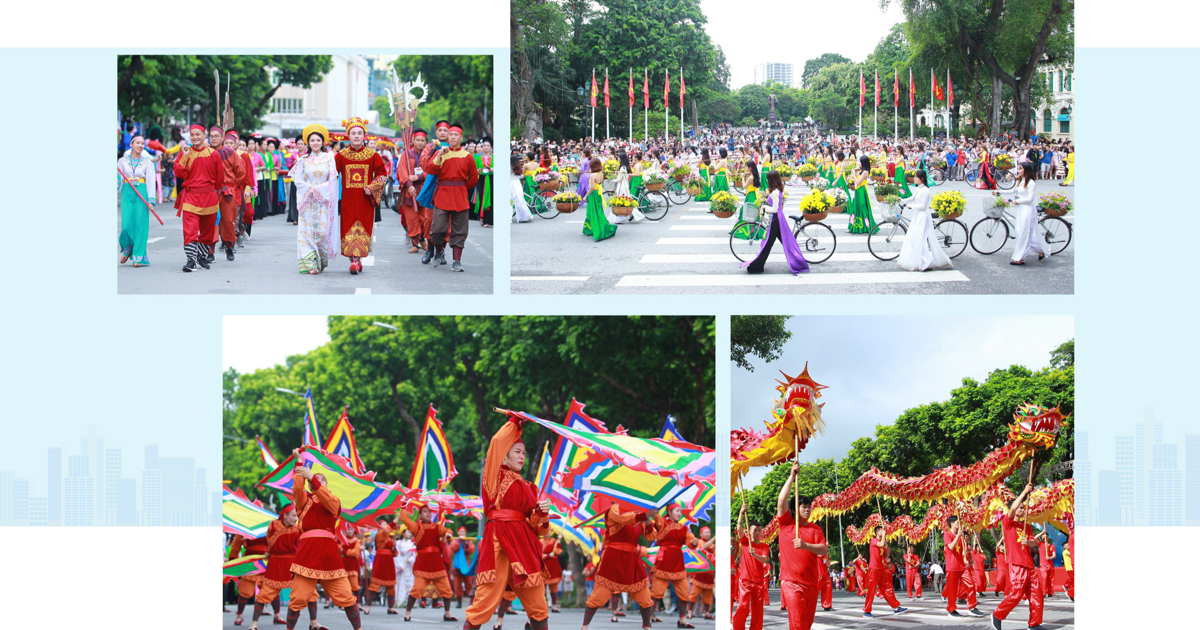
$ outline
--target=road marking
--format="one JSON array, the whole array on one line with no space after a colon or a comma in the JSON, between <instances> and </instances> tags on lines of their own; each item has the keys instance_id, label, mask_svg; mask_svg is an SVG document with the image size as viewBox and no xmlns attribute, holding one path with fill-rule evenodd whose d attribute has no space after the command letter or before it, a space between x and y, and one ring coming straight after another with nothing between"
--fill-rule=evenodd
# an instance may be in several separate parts
<instances>
[{"instance_id":1,"label":"road marking","mask_svg":"<svg viewBox=\"0 0 1200 630\"><path fill-rule=\"evenodd\" d=\"M511 276L509 281L531 281L535 282L548 281L557 281L580 282L588 280L590 276Z\"/></svg>"},{"instance_id":2,"label":"road marking","mask_svg":"<svg viewBox=\"0 0 1200 630\"><path fill-rule=\"evenodd\" d=\"M374 266L375 259L373 255L369 255L369 256L361 258L360 259L364 267L367 266ZM369 294L369 289L368 292Z\"/></svg>"},{"instance_id":3,"label":"road marking","mask_svg":"<svg viewBox=\"0 0 1200 630\"><path fill-rule=\"evenodd\" d=\"M167 237L156 237L154 238L148 239L147 243L150 244L160 241L166 238Z\"/></svg>"},{"instance_id":4,"label":"road marking","mask_svg":"<svg viewBox=\"0 0 1200 630\"><path fill-rule=\"evenodd\" d=\"M963 273L956 271L911 272L886 272L808 273L797 276L782 273L769 275L754 274L714 275L709 274L693 275L626 275L614 286L619 287L647 287L651 288L723 286L734 287L769 286L792 286L858 284L906 284L944 282L964 282L969 280Z\"/></svg>"},{"instance_id":5,"label":"road marking","mask_svg":"<svg viewBox=\"0 0 1200 630\"><path fill-rule=\"evenodd\" d=\"M657 240L655 245L728 245L730 240L727 235L726 237L664 237ZM857 243L867 243L868 235L857 235L835 232L838 245Z\"/></svg>"},{"instance_id":6,"label":"road marking","mask_svg":"<svg viewBox=\"0 0 1200 630\"><path fill-rule=\"evenodd\" d=\"M698 263L717 263L740 264L737 258L731 254L646 254L637 262L651 264ZM839 253L835 252L827 262L846 262L881 261L868 252ZM773 262L781 262L786 259L784 254L774 250L767 260ZM885 261L893 263L895 261Z\"/></svg>"},{"instance_id":7,"label":"road marking","mask_svg":"<svg viewBox=\"0 0 1200 630\"><path fill-rule=\"evenodd\" d=\"M574 224L581 224L585 222L581 220L569 220L571 221L567 221L567 223Z\"/></svg>"},{"instance_id":8,"label":"road marking","mask_svg":"<svg viewBox=\"0 0 1200 630\"><path fill-rule=\"evenodd\" d=\"M369 288L356 288L354 295L371 295L371 289Z\"/></svg>"},{"instance_id":9,"label":"road marking","mask_svg":"<svg viewBox=\"0 0 1200 630\"><path fill-rule=\"evenodd\" d=\"M668 230L677 231L723 231L727 232L731 229L729 225L672 225Z\"/></svg>"}]
</instances>

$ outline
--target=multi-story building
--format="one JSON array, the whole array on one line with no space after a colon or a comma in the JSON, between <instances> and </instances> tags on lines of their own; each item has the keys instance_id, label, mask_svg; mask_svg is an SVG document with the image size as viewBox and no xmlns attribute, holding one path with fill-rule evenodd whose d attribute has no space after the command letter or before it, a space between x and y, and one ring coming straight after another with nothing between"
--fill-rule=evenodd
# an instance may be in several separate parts
<instances>
[{"instance_id":1,"label":"multi-story building","mask_svg":"<svg viewBox=\"0 0 1200 630\"><path fill-rule=\"evenodd\" d=\"M1184 486L1185 504L1184 525L1191 526L1200 525L1200 435L1194 434L1186 434L1183 439L1184 451Z\"/></svg>"},{"instance_id":2,"label":"multi-story building","mask_svg":"<svg viewBox=\"0 0 1200 630\"><path fill-rule=\"evenodd\" d=\"M1034 128L1039 133L1047 134L1054 140L1073 140L1072 115L1073 111L1073 69L1056 66L1047 66L1038 70L1046 78L1051 94L1052 104L1043 106L1040 110L1033 113Z\"/></svg>"},{"instance_id":3,"label":"multi-story building","mask_svg":"<svg viewBox=\"0 0 1200 630\"><path fill-rule=\"evenodd\" d=\"M1144 414L1144 421L1137 424L1135 428L1134 453L1134 471L1135 475L1134 502L1135 513L1133 525L1144 526L1148 524L1148 477L1147 473L1152 464L1153 450L1153 445L1162 442L1163 426L1154 420L1154 409L1146 408Z\"/></svg>"},{"instance_id":4,"label":"multi-story building","mask_svg":"<svg viewBox=\"0 0 1200 630\"><path fill-rule=\"evenodd\" d=\"M161 471L156 468L143 470L142 479L142 516L141 525L146 526L158 526L163 525L162 508L162 478Z\"/></svg>"},{"instance_id":5,"label":"multi-story building","mask_svg":"<svg viewBox=\"0 0 1200 630\"><path fill-rule=\"evenodd\" d=\"M1147 472L1148 481L1147 496L1148 526L1177 526L1182 524L1181 493L1181 472L1177 467L1177 449L1175 444L1157 443L1153 445L1152 465Z\"/></svg>"},{"instance_id":6,"label":"multi-story building","mask_svg":"<svg viewBox=\"0 0 1200 630\"><path fill-rule=\"evenodd\" d=\"M258 131L265 135L288 138L297 136L310 124L321 124L331 131L343 130L342 121L354 117L367 119L369 133L391 137L395 134L392 130L379 127L379 113L372 110L373 103L369 97L372 74L371 64L361 55L332 55L333 69L308 88L281 84L272 98L270 113L264 116L264 124ZM272 69L266 67L265 72L274 73Z\"/></svg>"},{"instance_id":7,"label":"multi-story building","mask_svg":"<svg viewBox=\"0 0 1200 630\"><path fill-rule=\"evenodd\" d=\"M117 496L115 516L115 525L122 526L132 526L137 525L136 492L136 480L132 478L120 478L117 484Z\"/></svg>"},{"instance_id":8,"label":"multi-story building","mask_svg":"<svg viewBox=\"0 0 1200 630\"><path fill-rule=\"evenodd\" d=\"M1118 474L1120 494L1121 525L1133 525L1135 496L1135 445L1134 436L1128 435L1118 435L1115 440L1116 456L1116 469Z\"/></svg>"},{"instance_id":9,"label":"multi-story building","mask_svg":"<svg viewBox=\"0 0 1200 630\"><path fill-rule=\"evenodd\" d=\"M155 444L149 444L145 446L144 453L145 460L144 463L144 469L149 470L153 470L158 469L158 446Z\"/></svg>"},{"instance_id":10,"label":"multi-story building","mask_svg":"<svg viewBox=\"0 0 1200 630\"><path fill-rule=\"evenodd\" d=\"M158 466L161 473L161 497L163 526L193 526L192 514L194 509L193 495L192 491L195 485L195 467L193 458L177 457L158 457Z\"/></svg>"},{"instance_id":11,"label":"multi-story building","mask_svg":"<svg viewBox=\"0 0 1200 630\"><path fill-rule=\"evenodd\" d=\"M794 85L793 64L789 63L773 63L769 62L755 65L754 70L754 83L760 85L764 85L770 82L781 84L789 87Z\"/></svg>"},{"instance_id":12,"label":"multi-story building","mask_svg":"<svg viewBox=\"0 0 1200 630\"><path fill-rule=\"evenodd\" d=\"M51 526L58 526L62 524L62 447L49 447L47 459L47 524Z\"/></svg>"},{"instance_id":13,"label":"multi-story building","mask_svg":"<svg viewBox=\"0 0 1200 630\"><path fill-rule=\"evenodd\" d=\"M64 489L64 526L93 526L95 520L94 502L95 494L90 462L87 454L68 456L68 474L65 480Z\"/></svg>"},{"instance_id":14,"label":"multi-story building","mask_svg":"<svg viewBox=\"0 0 1200 630\"><path fill-rule=\"evenodd\" d=\"M29 520L30 480L25 478L13 479L12 490L12 519L11 524L15 526L25 526L29 525Z\"/></svg>"},{"instance_id":15,"label":"multi-story building","mask_svg":"<svg viewBox=\"0 0 1200 630\"><path fill-rule=\"evenodd\" d=\"M1120 502L1120 484L1118 471L1112 470L1101 470L1098 474L1098 512L1097 525L1106 526L1122 526L1122 510Z\"/></svg>"},{"instance_id":16,"label":"multi-story building","mask_svg":"<svg viewBox=\"0 0 1200 630\"><path fill-rule=\"evenodd\" d=\"M48 501L47 497L32 497L30 500L30 516L29 525L36 527L48 526Z\"/></svg>"},{"instance_id":17,"label":"multi-story building","mask_svg":"<svg viewBox=\"0 0 1200 630\"><path fill-rule=\"evenodd\" d=\"M1075 479L1076 507L1075 515L1077 524L1085 526L1092 526L1092 481L1091 462L1089 458L1089 437L1087 431L1077 431L1075 435L1074 444L1075 449L1073 478Z\"/></svg>"},{"instance_id":18,"label":"multi-story building","mask_svg":"<svg viewBox=\"0 0 1200 630\"><path fill-rule=\"evenodd\" d=\"M13 499L13 484L15 477L14 471L0 471L0 526L8 526L12 525Z\"/></svg>"},{"instance_id":19,"label":"multi-story building","mask_svg":"<svg viewBox=\"0 0 1200 630\"><path fill-rule=\"evenodd\" d=\"M104 500L105 518L104 525L109 526L117 525L118 493L118 486L122 475L121 449L105 449L105 474L104 481L105 487Z\"/></svg>"}]
</instances>

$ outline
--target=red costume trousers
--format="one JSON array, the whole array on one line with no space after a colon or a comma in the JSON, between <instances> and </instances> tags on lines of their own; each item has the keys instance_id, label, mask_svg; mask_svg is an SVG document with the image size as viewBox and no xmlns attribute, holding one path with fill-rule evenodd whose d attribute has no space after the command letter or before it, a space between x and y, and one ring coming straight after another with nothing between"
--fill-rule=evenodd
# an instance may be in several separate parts
<instances>
[{"instance_id":1,"label":"red costume trousers","mask_svg":"<svg viewBox=\"0 0 1200 630\"><path fill-rule=\"evenodd\" d=\"M861 597L865 596L865 592L867 579L867 573L860 569L856 569L857 594Z\"/></svg>"},{"instance_id":2,"label":"red costume trousers","mask_svg":"<svg viewBox=\"0 0 1200 630\"><path fill-rule=\"evenodd\" d=\"M232 197L228 199L221 195L219 203L220 209L220 220L219 224L220 240L227 245L232 245L236 240L236 221L238 209L238 200ZM216 234L211 244L216 245Z\"/></svg>"},{"instance_id":3,"label":"red costume trousers","mask_svg":"<svg viewBox=\"0 0 1200 630\"><path fill-rule=\"evenodd\" d=\"M820 588L816 585L803 584L782 579L780 583L782 601L788 610L789 630L811 630L814 618Z\"/></svg>"},{"instance_id":4,"label":"red costume trousers","mask_svg":"<svg viewBox=\"0 0 1200 630\"><path fill-rule=\"evenodd\" d=\"M960 597L967 599L969 609L974 609L977 605L977 599L975 591L964 582L964 571L946 571L946 583L943 591L943 595L947 601L946 611L951 612L957 610L957 599Z\"/></svg>"},{"instance_id":5,"label":"red costume trousers","mask_svg":"<svg viewBox=\"0 0 1200 630\"><path fill-rule=\"evenodd\" d=\"M737 630L745 630L746 618L750 616L750 630L762 630L763 624L763 614L765 598L765 591L761 584L757 584L744 580L738 580L738 587L737 608L733 616L733 627Z\"/></svg>"},{"instance_id":6,"label":"red costume trousers","mask_svg":"<svg viewBox=\"0 0 1200 630\"><path fill-rule=\"evenodd\" d=\"M414 245L418 245L421 239L429 240L434 210L417 205L415 210L412 202L401 206L402 212L402 217L407 228L407 236Z\"/></svg>"},{"instance_id":7,"label":"red costume trousers","mask_svg":"<svg viewBox=\"0 0 1200 630\"><path fill-rule=\"evenodd\" d=\"M1074 597L1074 582L1073 578L1074 570L1066 572L1065 590L1069 597L1073 599Z\"/></svg>"},{"instance_id":8,"label":"red costume trousers","mask_svg":"<svg viewBox=\"0 0 1200 630\"><path fill-rule=\"evenodd\" d=\"M1030 617L1027 625L1032 626L1040 625L1043 617L1043 593L1040 583L1037 569L1009 564L1009 587L1005 597L994 612L996 618L1003 621L1014 608L1025 598L1029 599Z\"/></svg>"},{"instance_id":9,"label":"red costume trousers","mask_svg":"<svg viewBox=\"0 0 1200 630\"><path fill-rule=\"evenodd\" d=\"M832 595L833 591L832 580L829 578L827 573L823 573L820 587L821 605L824 608L832 608Z\"/></svg>"},{"instance_id":10,"label":"red costume trousers","mask_svg":"<svg viewBox=\"0 0 1200 630\"><path fill-rule=\"evenodd\" d=\"M1055 591L1054 582L1054 567L1048 562L1042 564L1051 566L1038 567L1039 578L1044 587L1044 596L1047 597L1053 596Z\"/></svg>"},{"instance_id":11,"label":"red costume trousers","mask_svg":"<svg viewBox=\"0 0 1200 630\"><path fill-rule=\"evenodd\" d=\"M200 215L184 211L181 216L183 228L184 245L196 242L207 244L216 243L216 214Z\"/></svg>"},{"instance_id":12,"label":"red costume trousers","mask_svg":"<svg viewBox=\"0 0 1200 630\"><path fill-rule=\"evenodd\" d=\"M870 569L868 573L866 590L867 594L863 609L866 614L872 611L873 600L877 590L882 594L886 602L893 608L899 608L900 604L896 598L889 574L884 569Z\"/></svg>"},{"instance_id":13,"label":"red costume trousers","mask_svg":"<svg viewBox=\"0 0 1200 630\"><path fill-rule=\"evenodd\" d=\"M915 584L916 597L922 597L922 584L918 573L915 569L911 569L906 572L906 582L907 594L909 598L913 598L914 588Z\"/></svg>"}]
</instances>

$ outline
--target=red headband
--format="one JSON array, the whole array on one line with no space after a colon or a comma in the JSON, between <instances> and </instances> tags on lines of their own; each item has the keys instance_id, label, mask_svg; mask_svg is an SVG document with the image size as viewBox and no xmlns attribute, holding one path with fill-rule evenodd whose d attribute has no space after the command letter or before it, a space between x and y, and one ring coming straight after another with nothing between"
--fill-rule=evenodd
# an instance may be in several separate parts
<instances>
[{"instance_id":1,"label":"red headband","mask_svg":"<svg viewBox=\"0 0 1200 630\"><path fill-rule=\"evenodd\" d=\"M415 138L416 136L427 137L427 133L424 131L416 131L411 135Z\"/></svg>"},{"instance_id":2,"label":"red headband","mask_svg":"<svg viewBox=\"0 0 1200 630\"><path fill-rule=\"evenodd\" d=\"M207 129L204 125L196 123L189 127L189 132L198 129L203 132L207 133Z\"/></svg>"},{"instance_id":3,"label":"red headband","mask_svg":"<svg viewBox=\"0 0 1200 630\"><path fill-rule=\"evenodd\" d=\"M456 126L450 126L448 130L450 132L455 132L455 131L461 134L462 133L462 129L460 127Z\"/></svg>"},{"instance_id":4,"label":"red headband","mask_svg":"<svg viewBox=\"0 0 1200 630\"><path fill-rule=\"evenodd\" d=\"M281 517L290 512L294 512L295 508L294 504L289 504L280 510L280 517Z\"/></svg>"},{"instance_id":5,"label":"red headband","mask_svg":"<svg viewBox=\"0 0 1200 630\"><path fill-rule=\"evenodd\" d=\"M225 135L226 137L233 136L235 140L240 139L239 134L234 130L228 130Z\"/></svg>"},{"instance_id":6,"label":"red headband","mask_svg":"<svg viewBox=\"0 0 1200 630\"><path fill-rule=\"evenodd\" d=\"M435 127L435 129L439 129L445 127L450 127L449 123L443 122L439 122Z\"/></svg>"}]
</instances>

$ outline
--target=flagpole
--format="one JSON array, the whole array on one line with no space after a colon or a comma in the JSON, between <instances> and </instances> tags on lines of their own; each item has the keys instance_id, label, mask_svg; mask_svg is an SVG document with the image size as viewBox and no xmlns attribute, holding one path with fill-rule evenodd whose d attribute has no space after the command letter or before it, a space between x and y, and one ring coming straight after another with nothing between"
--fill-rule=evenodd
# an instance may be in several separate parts
<instances>
[{"instance_id":1,"label":"flagpole","mask_svg":"<svg viewBox=\"0 0 1200 630\"><path fill-rule=\"evenodd\" d=\"M865 97L864 79L860 68L860 98L859 115L858 128L856 132L857 137L861 140L862 126L862 108Z\"/></svg>"},{"instance_id":2,"label":"flagpole","mask_svg":"<svg viewBox=\"0 0 1200 630\"><path fill-rule=\"evenodd\" d=\"M680 67L680 75L681 85L680 100L681 120L680 127L681 145L684 141L684 108L683 104L684 94L684 80L682 74L682 67Z\"/></svg>"},{"instance_id":3,"label":"flagpole","mask_svg":"<svg viewBox=\"0 0 1200 630\"><path fill-rule=\"evenodd\" d=\"M666 85L664 90L667 91L667 100L665 103L664 114L665 122L664 141L664 145L669 142L669 70L665 76Z\"/></svg>"},{"instance_id":4,"label":"flagpole","mask_svg":"<svg viewBox=\"0 0 1200 630\"><path fill-rule=\"evenodd\" d=\"M933 116L934 108L934 87L935 75L933 70L931 67L931 83L930 88L931 92L930 99L930 120L931 134L930 141L932 144L934 133L934 120Z\"/></svg>"},{"instance_id":5,"label":"flagpole","mask_svg":"<svg viewBox=\"0 0 1200 630\"><path fill-rule=\"evenodd\" d=\"M914 119L913 105L915 101L915 97L912 93L915 85L912 79L912 71L910 66L910 142L912 142L914 138L914 132L915 128Z\"/></svg>"},{"instance_id":6,"label":"flagpole","mask_svg":"<svg viewBox=\"0 0 1200 630\"><path fill-rule=\"evenodd\" d=\"M629 109L629 128L630 136L629 136L631 145L634 141L634 132L632 126L632 93L631 98ZM632 90L632 70L630 67L630 87Z\"/></svg>"},{"instance_id":7,"label":"flagpole","mask_svg":"<svg viewBox=\"0 0 1200 630\"><path fill-rule=\"evenodd\" d=\"M609 119L609 94L606 93L605 97L606 103L606 142L611 136L610 132ZM606 89L609 87L609 81L608 70L606 67Z\"/></svg>"},{"instance_id":8,"label":"flagpole","mask_svg":"<svg viewBox=\"0 0 1200 630\"><path fill-rule=\"evenodd\" d=\"M648 142L648 92L644 91L643 95L644 105L644 142ZM644 69L644 90L648 90L648 69Z\"/></svg>"},{"instance_id":9,"label":"flagpole","mask_svg":"<svg viewBox=\"0 0 1200 630\"><path fill-rule=\"evenodd\" d=\"M878 112L879 90L878 70L876 68L875 75L875 101L874 110L873 133L873 141L878 142Z\"/></svg>"},{"instance_id":10,"label":"flagpole","mask_svg":"<svg viewBox=\"0 0 1200 630\"><path fill-rule=\"evenodd\" d=\"M894 69L894 132L893 141L898 143L898 69Z\"/></svg>"}]
</instances>

